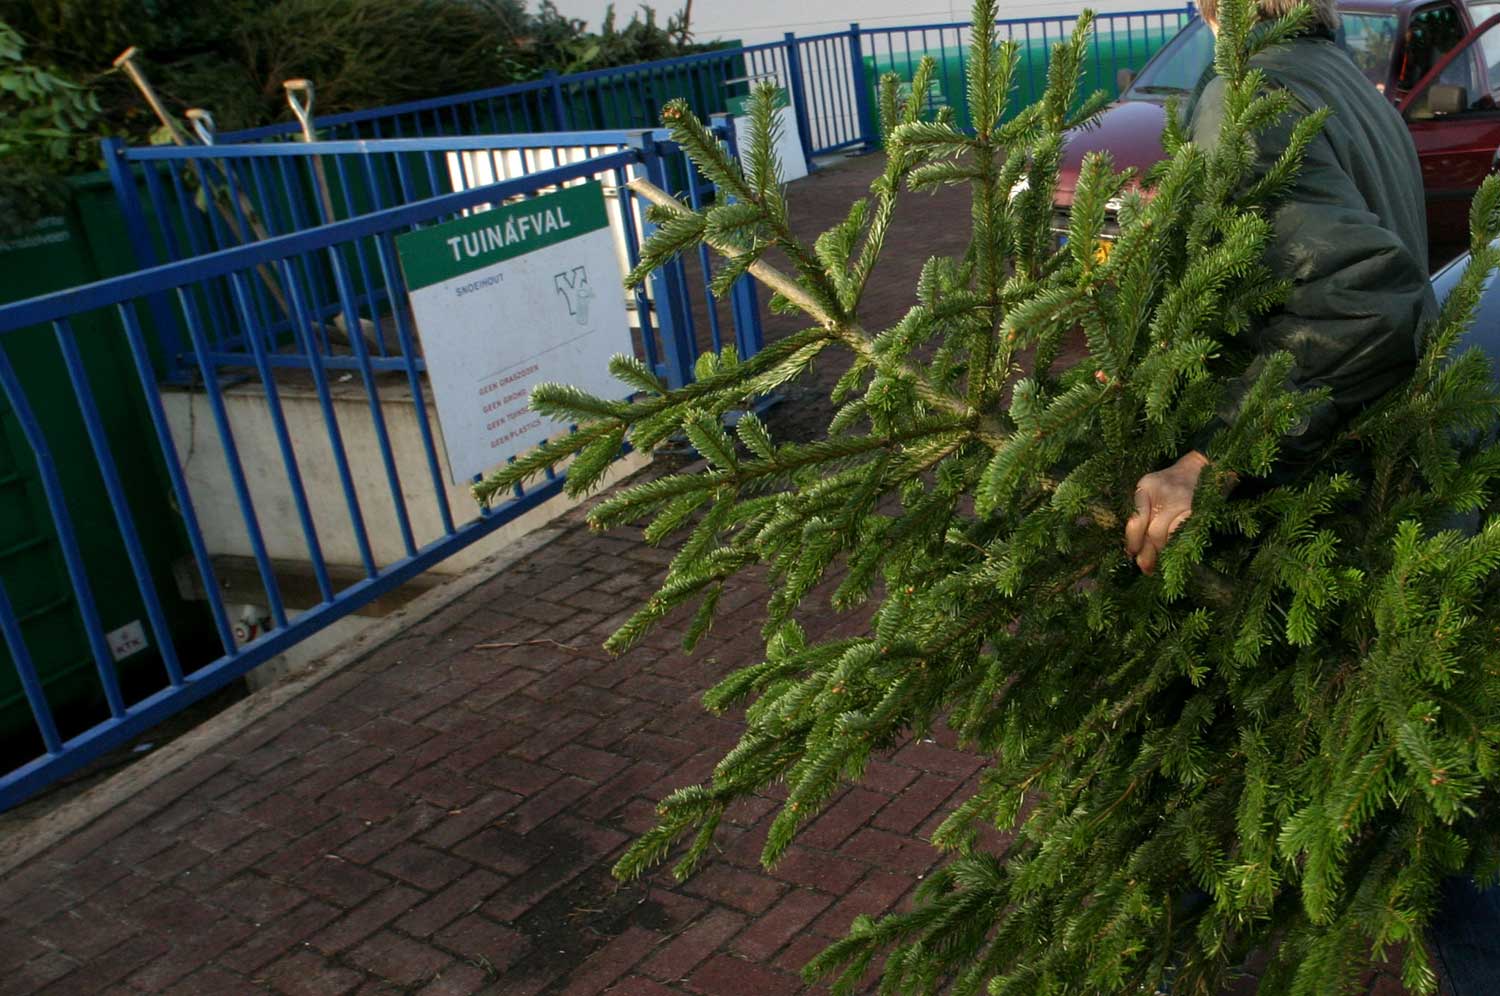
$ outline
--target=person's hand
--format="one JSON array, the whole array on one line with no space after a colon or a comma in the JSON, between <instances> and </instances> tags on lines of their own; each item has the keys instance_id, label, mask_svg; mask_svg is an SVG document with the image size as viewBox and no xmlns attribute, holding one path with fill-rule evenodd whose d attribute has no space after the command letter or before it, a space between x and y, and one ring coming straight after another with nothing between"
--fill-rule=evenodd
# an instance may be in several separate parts
<instances>
[{"instance_id":1,"label":"person's hand","mask_svg":"<svg viewBox=\"0 0 1500 996\"><path fill-rule=\"evenodd\" d=\"M1135 559L1140 569L1147 574L1153 573L1161 553L1169 538L1191 515L1194 492L1203 469L1210 461L1201 453L1194 449L1168 468L1141 477L1135 493L1136 512L1126 524L1125 537L1127 554Z\"/></svg>"}]
</instances>

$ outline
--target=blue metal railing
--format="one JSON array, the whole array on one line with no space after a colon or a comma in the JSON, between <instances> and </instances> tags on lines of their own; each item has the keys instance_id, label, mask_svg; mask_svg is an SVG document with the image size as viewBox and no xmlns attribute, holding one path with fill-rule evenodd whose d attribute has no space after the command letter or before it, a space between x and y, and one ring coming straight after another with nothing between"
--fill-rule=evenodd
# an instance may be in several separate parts
<instances>
[{"instance_id":1,"label":"blue metal railing","mask_svg":"<svg viewBox=\"0 0 1500 996\"><path fill-rule=\"evenodd\" d=\"M931 106L953 105L960 124L969 124L965 80L970 27L957 22L898 27L861 28L801 38L788 32L783 41L585 73L320 118L315 127L328 141L285 143L298 126L290 123L223 135L214 146L129 148L107 141L106 159L140 266L183 259L467 187L488 178L518 175L558 165L568 157L618 150L636 141L639 130L598 128L605 121L647 125L668 96L685 96L705 117L718 115L755 80L771 79L790 94L794 123L807 156L876 145L875 90L878 78L890 72L909 82L922 56L933 55L940 67L926 99ZM1119 69L1136 70L1196 12L1188 6L1099 15L1085 69L1085 89L1114 89ZM1052 45L1068 36L1077 18L1054 16L997 21L997 34L1022 46L1023 66L1016 82L1018 103L1033 100L1044 84ZM366 323L389 318L370 252L356 246L353 289ZM337 317L340 303L325 267L309 271L310 312L318 318ZM290 309L273 276L263 274L248 288L259 309L288 318ZM697 200L712 194L691 166L672 161L664 184ZM395 344L377 335L370 340L377 369L396 362ZM180 377L191 368L168 328L169 376ZM700 309L715 349L722 338L724 320L712 304ZM232 310L232 300L222 289L202 302L221 318ZM737 304L732 321L753 338L759 318ZM705 250L695 267L706 280L710 267ZM249 357L243 343L216 352ZM315 342L327 354L333 349L325 334ZM272 325L284 336L287 322ZM275 355L273 365L292 361Z\"/></svg>"},{"instance_id":2,"label":"blue metal railing","mask_svg":"<svg viewBox=\"0 0 1500 996\"><path fill-rule=\"evenodd\" d=\"M136 256L143 266L195 257L442 194L531 175L633 149L640 154L615 177L599 174L606 184L621 258L632 257L645 230L639 214L621 210L618 190L628 178L654 171L660 186L679 191L696 207L714 198L713 189L663 131L610 131L510 135L129 148L113 141L107 144L108 163ZM307 345L330 368L355 369L349 348L356 333L368 343L373 370L403 370L404 354L393 318L394 297L384 275L378 247L362 239L346 248L350 288L359 322L346 322L334 275L321 259L299 261L314 331ZM730 295L726 315L708 292L715 264L704 248L690 262L674 260L664 278L688 288L680 316L660 315L656 283L629 298L635 325L680 344L679 358L688 365L701 349L718 350L731 334L742 350L760 341L760 314L749 290ZM216 364L250 366L259 362L233 318L236 293L245 293L265 321L267 364L305 368L309 357L292 336L293 310L279 276L261 267L248 287L238 290L218 281L201 288L199 306L216 317L205 346ZM155 303L151 306L168 361L163 374L176 381L192 377L195 349ZM687 368L670 365L662 373L673 383L685 382ZM733 141L733 126L720 118L714 126L726 142Z\"/></svg>"},{"instance_id":3,"label":"blue metal railing","mask_svg":"<svg viewBox=\"0 0 1500 996\"><path fill-rule=\"evenodd\" d=\"M921 58L931 54L940 65L928 97L929 105L953 105L961 126L970 127L965 84L971 28L967 21L906 27L861 28L855 24L840 47L844 33L805 40L842 56L858 55L863 67L851 76L853 90L864 92L864 101L812 101L813 117L829 123L827 132L814 125L815 143L820 148L836 148L868 143L872 138L871 123L865 120L869 97L879 76L892 72L909 82ZM1197 15L1194 4L1184 6L1097 15L1083 70L1082 93L1101 89L1117 95L1117 74L1122 68L1138 72L1159 48ZM1076 15L997 20L996 40L1018 44L1021 58L1015 83L1014 110L1036 101L1045 86L1052 46L1067 39L1077 23Z\"/></svg>"},{"instance_id":4,"label":"blue metal railing","mask_svg":"<svg viewBox=\"0 0 1500 996\"><path fill-rule=\"evenodd\" d=\"M81 725L54 710L19 593L0 582L0 638L34 720L35 757L0 775L0 810L8 807L435 565L561 491L562 470L493 509L466 518L450 502L426 393L425 366L393 240L400 233L595 177L611 188L622 266L633 266L650 227L626 182L641 175L701 206L716 194L651 123L668 97L684 96L733 149L734 126L722 112L756 80L772 80L790 95L795 125L807 156L877 144L873 90L882 72L907 79L924 53L941 62L936 91L913 97L955 105L962 123L966 24L864 28L563 77L319 119L320 142L291 144L292 124L227 134L208 147L132 149L111 143L106 158L143 271L0 308L0 411L31 455L31 475L72 594L68 600L106 718ZM662 269L629 296L638 354L672 385L688 382L697 353L733 342L744 356L761 348L760 315L753 284L737 282L724 318L706 292L714 267L705 248ZM149 690L120 679L90 564L99 553L79 543L79 517L95 518L100 496L106 500L161 668ZM41 333L54 340L100 486L86 495L68 492L56 471L49 418L13 362L12 347ZM141 523L164 514L176 519L218 649L206 656L178 645L141 543ZM140 451L114 453L97 398L100 371L85 368L77 329L104 324L126 344L150 429ZM1194 11L1188 7L1101 16L1086 86L1114 87L1114 71L1139 67ZM209 459L222 460L223 488L208 495L188 472L195 442L191 402L186 429L170 415L162 378L194 383L208 408ZM1001 34L1026 48L1019 98L1035 96L1053 44L1072 27L1073 17L999 21ZM268 629L239 632L216 575L226 542L249 565ZM121 468L144 458L161 462L170 485L170 508L139 508L121 485ZM309 566L315 595L301 614L284 593L280 572L289 556ZM261 412L259 436L236 432L245 391ZM395 439L388 419L399 409L415 433ZM305 420L294 427L287 417L294 386Z\"/></svg>"},{"instance_id":5,"label":"blue metal railing","mask_svg":"<svg viewBox=\"0 0 1500 996\"><path fill-rule=\"evenodd\" d=\"M0 636L34 719L36 756L0 775L0 810L6 809L358 608L420 574L561 491L564 471L467 520L454 513L445 479L394 239L407 231L598 177L611 177L619 193L632 266L644 210L623 184L633 170L663 183L671 150L648 134L613 152L240 245L0 308L0 401L19 426L72 589L72 600L107 717L78 730L58 719L23 618L0 583ZM130 563L162 668L154 689L139 695L125 686L109 645L87 553L79 545L80 520L98 517L106 501ZM55 471L53 434L36 399L10 362L14 344L50 328L67 373L104 490L96 495L67 494ZM141 551L141 517L173 513L187 541L194 586L207 599L218 656L201 660L182 653L160 609L161 594ZM99 383L81 364L75 324L107 314L130 350L134 378L144 396L151 437L129 455L113 453L95 397ZM173 422L155 366L152 340L171 332L181 356L195 364L217 445L196 459L223 460L224 489L205 496L202 481L189 475L194 430ZM638 294L638 354L672 382L689 378L698 345L677 322L691 310L681 285L660 274L653 295ZM337 312L351 330L368 314L356 301L361 247L371 266L369 290L386 302L397 348L381 356L350 334L347 356L333 357L320 345L330 321L317 315L320 270L333 288ZM238 637L217 569L225 530L252 568L270 624L263 634ZM133 507L120 486L117 460L161 459L171 486L170 509ZM289 555L309 567L317 593L300 615L286 599L280 574ZM300 368L303 405L294 425L279 370L285 364ZM288 306L289 317L269 311L268 277ZM393 440L392 418L415 422L417 433ZM759 348L753 329L736 332L742 353ZM245 432L245 392L256 406L255 433ZM350 438L374 439L360 467ZM338 561L329 556L332 547L356 551ZM258 445L258 463L245 455Z\"/></svg>"},{"instance_id":6,"label":"blue metal railing","mask_svg":"<svg viewBox=\"0 0 1500 996\"><path fill-rule=\"evenodd\" d=\"M743 85L745 76L776 71L780 43L715 50L677 58L563 75L549 73L542 79L453 95L319 117L315 125L323 137L338 139L361 138L428 137L459 134L497 134L655 127L661 105L673 97L685 97L703 119L725 110L725 99ZM222 141L236 144L295 138L299 133L298 123L286 122L223 134Z\"/></svg>"},{"instance_id":7,"label":"blue metal railing","mask_svg":"<svg viewBox=\"0 0 1500 996\"><path fill-rule=\"evenodd\" d=\"M569 75L548 75L541 80L318 118L316 128L330 139L417 137L653 127L667 98L684 96L702 118L729 110L732 98L745 95L751 82L769 79L791 95L804 150L809 158L846 149L875 146L879 136L870 97L879 75L893 71L908 81L922 55L932 55L940 61L939 84L943 100L961 105L963 72L970 32L966 21L894 27L863 27L856 22L846 30L801 38L790 32L780 41ZM1182 6L1098 15L1090 52L1090 86L1114 92L1118 69L1139 70L1161 45L1197 14L1193 3ZM1065 38L1076 22L1074 15L997 20L998 37L1021 44L1026 62L1020 80L1019 98L1030 103L1043 83L1052 45ZM298 126L290 122L224 134L221 141L237 144L295 137Z\"/></svg>"}]
</instances>

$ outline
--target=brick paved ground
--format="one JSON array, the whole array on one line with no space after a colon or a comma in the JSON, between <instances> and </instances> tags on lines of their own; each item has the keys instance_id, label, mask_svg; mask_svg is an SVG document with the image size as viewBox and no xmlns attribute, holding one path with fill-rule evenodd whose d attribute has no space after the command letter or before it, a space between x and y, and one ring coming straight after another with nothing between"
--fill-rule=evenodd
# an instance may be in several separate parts
<instances>
[{"instance_id":1,"label":"brick paved ground","mask_svg":"<svg viewBox=\"0 0 1500 996\"><path fill-rule=\"evenodd\" d=\"M685 659L668 631L617 661L593 649L662 570L664 555L623 535L591 536L580 526L267 719L251 727L8 879L0 906L0 992L94 993L119 991L335 993L349 991L774 994L799 991L793 969L858 913L883 910L907 895L933 857L917 840L976 769L976 760L933 744L913 743L875 767L866 786L850 790L807 834L774 876L754 866L773 805L768 799L738 807L721 857L685 885L614 886L606 870L629 836L650 826L652 804L672 788L702 778L736 736L736 723L707 717L696 704L697 693L727 666L756 652L758 584L744 583L725 598L729 617L699 659ZM525 643L481 651L476 643ZM585 650L524 642L545 639Z\"/></svg>"},{"instance_id":2,"label":"brick paved ground","mask_svg":"<svg viewBox=\"0 0 1500 996\"><path fill-rule=\"evenodd\" d=\"M937 742L911 742L872 766L863 785L846 791L802 836L773 874L755 865L775 802L758 798L733 810L720 855L680 887L661 875L642 885L616 886L607 870L630 836L650 827L654 802L675 787L701 780L737 736L738 723L702 713L697 695L723 672L756 656L763 586L745 580L725 595L721 622L696 657L684 657L670 628L614 661L596 648L661 574L670 555L622 532L591 536L575 513L561 538L179 770L0 883L0 993L280 993L316 996L354 992L765 996L806 991L795 970L857 915L900 907L935 859L924 838L976 777L977 760ZM942 199L903 232L895 259L876 283L886 315L903 305L915 269L934 247L964 238L961 224L943 224ZM807 180L803 226L825 224L869 179L869 160ZM805 433L823 422L813 391L794 392L777 419L781 430ZM813 632L858 626L858 619L813 619Z\"/></svg>"}]
</instances>

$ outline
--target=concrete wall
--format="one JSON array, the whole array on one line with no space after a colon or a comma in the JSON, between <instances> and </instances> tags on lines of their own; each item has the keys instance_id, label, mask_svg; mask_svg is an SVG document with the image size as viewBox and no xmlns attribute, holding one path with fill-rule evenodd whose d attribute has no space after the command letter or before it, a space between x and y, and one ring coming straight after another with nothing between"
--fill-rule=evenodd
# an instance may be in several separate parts
<instances>
[{"instance_id":1,"label":"concrete wall","mask_svg":"<svg viewBox=\"0 0 1500 996\"><path fill-rule=\"evenodd\" d=\"M253 555L212 415L201 390L165 390L166 411L211 554L249 557ZM254 382L226 391L226 406L256 512L271 558L293 561L310 559L262 386ZM358 566L361 559L328 433L312 387L285 383L278 389L325 560L330 564ZM466 488L450 485L435 410L428 403L428 418L436 437L444 492L436 495L419 431L416 409L403 379L381 382L382 409L417 547L443 536L438 501L446 502L456 526L477 518L477 506ZM358 380L337 385L333 406L355 481L355 488L377 564L384 566L406 556L369 406ZM561 494L440 564L435 571L452 574L461 572L578 503ZM609 480L615 480L644 466L647 459L635 453L617 462Z\"/></svg>"}]
</instances>

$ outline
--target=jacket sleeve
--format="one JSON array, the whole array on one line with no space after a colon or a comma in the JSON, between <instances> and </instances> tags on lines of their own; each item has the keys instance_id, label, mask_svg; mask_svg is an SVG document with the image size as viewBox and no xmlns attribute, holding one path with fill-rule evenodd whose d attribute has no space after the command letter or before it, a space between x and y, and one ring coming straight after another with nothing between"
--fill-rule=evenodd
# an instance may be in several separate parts
<instances>
[{"instance_id":1,"label":"jacket sleeve","mask_svg":"<svg viewBox=\"0 0 1500 996\"><path fill-rule=\"evenodd\" d=\"M1256 352L1262 356L1285 350L1295 359L1289 387L1296 390L1328 389L1330 396L1282 441L1279 470L1296 470L1306 466L1359 411L1410 376L1417 361L1416 333L1433 299L1425 267L1369 208L1349 174L1339 165L1333 143L1325 132L1309 146L1300 175L1274 212L1266 260L1272 272L1293 282L1288 300L1253 329ZM1217 80L1207 87L1193 117L1193 137L1215 135L1222 115L1223 85ZM1295 118L1290 117L1257 136L1257 170L1267 169L1286 147ZM1225 425L1234 418L1254 370L1232 387L1219 416ZM1204 442L1219 426L1215 424L1193 441Z\"/></svg>"}]
</instances>

